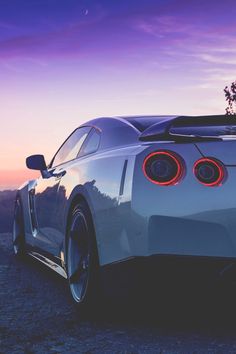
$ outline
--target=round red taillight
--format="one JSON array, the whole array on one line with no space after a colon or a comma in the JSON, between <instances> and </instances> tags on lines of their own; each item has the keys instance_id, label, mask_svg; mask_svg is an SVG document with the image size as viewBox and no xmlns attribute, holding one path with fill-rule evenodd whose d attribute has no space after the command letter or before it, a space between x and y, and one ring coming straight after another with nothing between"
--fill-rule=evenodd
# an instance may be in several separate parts
<instances>
[{"instance_id":1,"label":"round red taillight","mask_svg":"<svg viewBox=\"0 0 236 354\"><path fill-rule=\"evenodd\" d=\"M177 184L183 175L184 168L181 159L174 153L167 151L157 151L148 155L145 159L143 163L143 172L147 179L153 183L164 186L174 185Z\"/></svg>"},{"instance_id":2,"label":"round red taillight","mask_svg":"<svg viewBox=\"0 0 236 354\"><path fill-rule=\"evenodd\" d=\"M194 167L194 173L199 182L206 186L217 186L221 185L225 177L225 171L224 166L222 163L215 159L211 158L202 158L195 162Z\"/></svg>"}]
</instances>

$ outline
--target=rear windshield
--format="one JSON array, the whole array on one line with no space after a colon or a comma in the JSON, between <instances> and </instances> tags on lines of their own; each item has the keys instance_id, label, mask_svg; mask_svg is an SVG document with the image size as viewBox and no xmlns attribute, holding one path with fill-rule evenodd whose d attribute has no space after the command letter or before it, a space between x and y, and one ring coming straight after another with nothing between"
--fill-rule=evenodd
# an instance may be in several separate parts
<instances>
[{"instance_id":1,"label":"rear windshield","mask_svg":"<svg viewBox=\"0 0 236 354\"><path fill-rule=\"evenodd\" d=\"M164 116L146 116L142 117L130 117L124 118L129 122L137 129L141 132L142 132L151 126L157 123L159 123L167 119L171 119L172 116Z\"/></svg>"}]
</instances>

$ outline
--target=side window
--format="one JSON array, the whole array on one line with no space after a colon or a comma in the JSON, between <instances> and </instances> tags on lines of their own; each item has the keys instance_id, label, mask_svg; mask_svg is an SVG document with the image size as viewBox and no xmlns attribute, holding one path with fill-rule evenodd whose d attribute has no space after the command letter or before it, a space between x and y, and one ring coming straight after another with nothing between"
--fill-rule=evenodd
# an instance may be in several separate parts
<instances>
[{"instance_id":1,"label":"side window","mask_svg":"<svg viewBox=\"0 0 236 354\"><path fill-rule=\"evenodd\" d=\"M91 127L81 127L74 131L64 143L58 151L53 159L51 167L55 167L61 164L74 159L76 158L80 150L80 149L88 134L91 129Z\"/></svg>"},{"instance_id":2,"label":"side window","mask_svg":"<svg viewBox=\"0 0 236 354\"><path fill-rule=\"evenodd\" d=\"M96 152L99 146L100 140L100 133L95 129L93 129L90 133L87 140L85 142L81 149L80 153L78 154L81 156L93 153L94 152Z\"/></svg>"}]
</instances>

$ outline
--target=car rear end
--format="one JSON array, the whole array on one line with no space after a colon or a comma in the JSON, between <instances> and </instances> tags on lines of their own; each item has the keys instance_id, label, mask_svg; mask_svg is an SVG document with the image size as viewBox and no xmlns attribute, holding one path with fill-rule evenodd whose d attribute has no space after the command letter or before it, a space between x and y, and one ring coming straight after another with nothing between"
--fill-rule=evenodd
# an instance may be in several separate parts
<instances>
[{"instance_id":1,"label":"car rear end","mask_svg":"<svg viewBox=\"0 0 236 354\"><path fill-rule=\"evenodd\" d=\"M143 222L143 233L140 239L139 254L152 255L157 254L168 255L222 257L236 257L236 163L231 160L224 159L222 155L207 154L207 143L212 149L214 144L221 144L226 156L228 148L236 150L236 142L215 143L209 142L204 144L204 156L201 151L202 144L173 144L167 143L153 144L145 149L136 159L134 175L132 199L132 210ZM152 159L157 164L161 155L166 156L166 160L169 164L169 156L173 156L173 165L178 160L181 172L175 181L170 175L170 183L159 183L154 180L149 170L148 160ZM215 179L211 178L209 183L204 177L207 173L204 169L212 169L212 174L216 174ZM160 163L165 163L165 157Z\"/></svg>"},{"instance_id":2,"label":"car rear end","mask_svg":"<svg viewBox=\"0 0 236 354\"><path fill-rule=\"evenodd\" d=\"M127 275L127 284L131 282L140 285L140 280L156 280L158 276L166 277L178 270L189 279L198 275L202 278L210 274L219 275L231 270L236 260L236 138L232 118L223 117L177 118L172 118L143 130L140 134L140 139L142 148L136 156L134 168L131 205L131 215L129 221L128 240L131 256L121 265L117 266L117 279L119 274ZM119 272L122 267L123 272Z\"/></svg>"},{"instance_id":3,"label":"car rear end","mask_svg":"<svg viewBox=\"0 0 236 354\"><path fill-rule=\"evenodd\" d=\"M142 220L143 233L140 239L140 247L137 253L148 256L155 255L170 255L211 257L236 258L236 141L234 136L224 135L220 140L218 136L196 137L189 135L189 141L185 140L171 141L144 142L142 152L137 156L135 165L132 196L132 212ZM210 130L208 125L204 131Z\"/></svg>"}]
</instances>

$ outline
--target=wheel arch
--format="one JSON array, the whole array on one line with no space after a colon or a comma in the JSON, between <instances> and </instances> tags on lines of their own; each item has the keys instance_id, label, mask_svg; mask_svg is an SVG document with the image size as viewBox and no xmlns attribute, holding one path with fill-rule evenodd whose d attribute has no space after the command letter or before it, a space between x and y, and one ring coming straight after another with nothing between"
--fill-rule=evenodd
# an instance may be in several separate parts
<instances>
[{"instance_id":1,"label":"wheel arch","mask_svg":"<svg viewBox=\"0 0 236 354\"><path fill-rule=\"evenodd\" d=\"M64 241L64 245L63 245L65 257L65 263L66 261L66 249L68 233L68 231L71 215L72 217L72 212L75 206L82 201L86 203L88 210L90 214L91 220L90 220L92 224L91 226L93 230L94 235L96 244L98 251L98 246L96 234L96 229L94 221L94 211L91 200L86 190L83 186L77 186L72 192L68 200L66 209L65 218L65 225L64 236L65 234Z\"/></svg>"}]
</instances>

